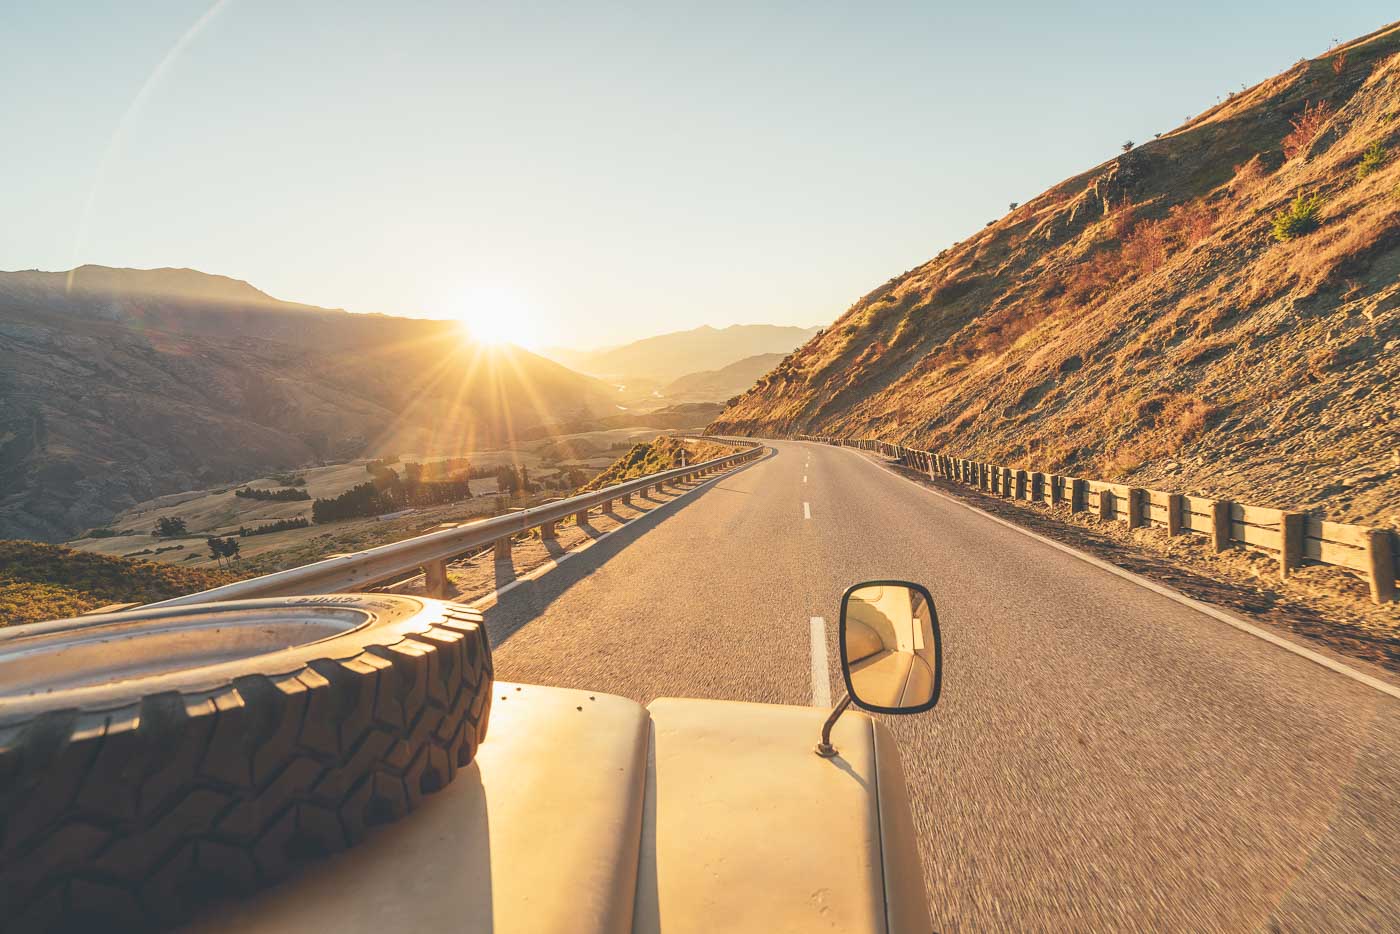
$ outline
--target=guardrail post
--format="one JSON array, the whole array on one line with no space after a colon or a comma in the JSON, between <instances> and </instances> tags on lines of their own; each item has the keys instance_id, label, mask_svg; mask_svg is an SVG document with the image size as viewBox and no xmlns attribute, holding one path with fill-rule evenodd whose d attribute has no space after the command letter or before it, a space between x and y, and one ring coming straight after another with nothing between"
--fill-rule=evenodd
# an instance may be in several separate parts
<instances>
[{"instance_id":1,"label":"guardrail post","mask_svg":"<svg viewBox=\"0 0 1400 934\"><path fill-rule=\"evenodd\" d=\"M1185 497L1180 494L1171 493L1167 497L1167 515L1166 520L1168 536L1175 536L1181 534L1183 529L1183 515L1185 504Z\"/></svg>"},{"instance_id":2,"label":"guardrail post","mask_svg":"<svg viewBox=\"0 0 1400 934\"><path fill-rule=\"evenodd\" d=\"M1302 562L1305 530L1305 514L1298 512L1282 512L1280 519L1280 574L1282 579L1288 579L1291 569L1300 566Z\"/></svg>"},{"instance_id":3,"label":"guardrail post","mask_svg":"<svg viewBox=\"0 0 1400 934\"><path fill-rule=\"evenodd\" d=\"M603 503L602 512L606 514L614 511L614 500L608 499Z\"/></svg>"},{"instance_id":4,"label":"guardrail post","mask_svg":"<svg viewBox=\"0 0 1400 934\"><path fill-rule=\"evenodd\" d=\"M1231 540L1230 501L1213 501L1211 505L1212 523L1212 542L1215 552L1222 552L1229 549Z\"/></svg>"},{"instance_id":5,"label":"guardrail post","mask_svg":"<svg viewBox=\"0 0 1400 934\"><path fill-rule=\"evenodd\" d=\"M1015 499L1026 499L1028 476L1028 472L1023 469L1018 469L1015 475Z\"/></svg>"},{"instance_id":6,"label":"guardrail post","mask_svg":"<svg viewBox=\"0 0 1400 934\"><path fill-rule=\"evenodd\" d=\"M452 590L446 568L446 559L427 562L422 567L425 579L425 590L429 596L437 598L446 598L452 595Z\"/></svg>"},{"instance_id":7,"label":"guardrail post","mask_svg":"<svg viewBox=\"0 0 1400 934\"><path fill-rule=\"evenodd\" d=\"M545 541L557 539L556 523L552 521L541 523L540 530L541 540Z\"/></svg>"},{"instance_id":8,"label":"guardrail post","mask_svg":"<svg viewBox=\"0 0 1400 934\"><path fill-rule=\"evenodd\" d=\"M1146 497L1146 490L1142 488L1130 488L1128 492L1127 501L1128 514L1127 519L1128 529L1135 529L1144 525L1143 513Z\"/></svg>"},{"instance_id":9,"label":"guardrail post","mask_svg":"<svg viewBox=\"0 0 1400 934\"><path fill-rule=\"evenodd\" d=\"M1373 602L1379 604L1396 600L1396 581L1394 547L1394 537L1388 530L1380 529L1368 530L1366 550L1368 562L1368 578Z\"/></svg>"},{"instance_id":10,"label":"guardrail post","mask_svg":"<svg viewBox=\"0 0 1400 934\"><path fill-rule=\"evenodd\" d=\"M1110 521L1112 515L1113 495L1111 490L1104 488L1099 490L1098 512L1097 517L1102 521Z\"/></svg>"},{"instance_id":11,"label":"guardrail post","mask_svg":"<svg viewBox=\"0 0 1400 934\"><path fill-rule=\"evenodd\" d=\"M1038 471L1031 474L1031 500L1035 502L1039 502L1046 498L1045 493L1045 476L1043 472Z\"/></svg>"},{"instance_id":12,"label":"guardrail post","mask_svg":"<svg viewBox=\"0 0 1400 934\"><path fill-rule=\"evenodd\" d=\"M575 515L575 521L580 526L588 525L589 514L587 510L580 510Z\"/></svg>"},{"instance_id":13,"label":"guardrail post","mask_svg":"<svg viewBox=\"0 0 1400 934\"><path fill-rule=\"evenodd\" d=\"M1059 505L1063 500L1063 479L1060 475L1049 474L1050 492L1050 501L1051 505Z\"/></svg>"},{"instance_id":14,"label":"guardrail post","mask_svg":"<svg viewBox=\"0 0 1400 934\"><path fill-rule=\"evenodd\" d=\"M508 536L496 540L493 547L493 556L495 561L511 561L512 538Z\"/></svg>"},{"instance_id":15,"label":"guardrail post","mask_svg":"<svg viewBox=\"0 0 1400 934\"><path fill-rule=\"evenodd\" d=\"M453 594L447 573L445 560L436 560L425 563L422 567L425 578L425 590L429 596L437 598L447 598Z\"/></svg>"},{"instance_id":16,"label":"guardrail post","mask_svg":"<svg viewBox=\"0 0 1400 934\"><path fill-rule=\"evenodd\" d=\"M1077 478L1070 478L1070 502L1071 512L1077 512L1084 511L1088 507L1087 484L1085 480Z\"/></svg>"}]
</instances>

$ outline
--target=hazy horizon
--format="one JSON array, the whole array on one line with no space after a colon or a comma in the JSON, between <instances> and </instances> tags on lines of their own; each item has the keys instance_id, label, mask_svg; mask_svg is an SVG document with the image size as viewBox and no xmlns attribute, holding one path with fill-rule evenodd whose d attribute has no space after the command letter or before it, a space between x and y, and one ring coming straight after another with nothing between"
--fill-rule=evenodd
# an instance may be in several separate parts
<instances>
[{"instance_id":1,"label":"hazy horizon","mask_svg":"<svg viewBox=\"0 0 1400 934\"><path fill-rule=\"evenodd\" d=\"M61 270L88 263L141 268L185 267L244 280L278 298L359 312L460 319L530 348L603 347L707 324L825 325L878 283L915 266L1058 181L1113 156L1124 139L1142 142L1213 105L1219 97L1384 24L1395 12L1368 0L1341 11L1294 3L1180 4L1153 15L1115 5L942 10L900 4L856 10L711 6L703 13L552 4L526 10L425 3L407 7L313 3L292 9L257 0L225 0L199 8L164 0L139 6L94 2L81 13L49 7L14 11L0 40L0 73L26 96L10 121L14 144L6 149L0 195L13 222L0 233L0 268Z\"/></svg>"}]
</instances>

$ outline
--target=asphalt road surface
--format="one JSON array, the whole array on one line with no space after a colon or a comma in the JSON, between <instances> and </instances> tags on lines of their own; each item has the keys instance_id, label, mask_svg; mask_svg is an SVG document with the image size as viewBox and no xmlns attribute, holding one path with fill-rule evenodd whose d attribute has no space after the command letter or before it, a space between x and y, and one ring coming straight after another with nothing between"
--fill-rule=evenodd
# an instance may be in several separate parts
<instances>
[{"instance_id":1,"label":"asphalt road surface","mask_svg":"<svg viewBox=\"0 0 1400 934\"><path fill-rule=\"evenodd\" d=\"M501 679L608 691L641 701L672 695L807 705L841 695L836 626L841 591L862 578L902 578L926 583L935 598L944 638L944 693L937 709L921 716L885 718L898 738L911 790L929 901L937 930L1400 930L1400 702L943 499L851 450L780 441L773 455L635 521L536 581L510 590L487 615ZM814 679L813 632L825 635L827 665Z\"/></svg>"}]
</instances>

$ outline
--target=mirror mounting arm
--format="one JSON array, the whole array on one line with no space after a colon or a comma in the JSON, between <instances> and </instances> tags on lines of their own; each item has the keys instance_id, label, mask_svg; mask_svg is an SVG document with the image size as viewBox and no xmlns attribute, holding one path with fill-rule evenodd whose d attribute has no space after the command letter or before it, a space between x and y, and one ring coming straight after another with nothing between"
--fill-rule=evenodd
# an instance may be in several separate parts
<instances>
[{"instance_id":1,"label":"mirror mounting arm","mask_svg":"<svg viewBox=\"0 0 1400 934\"><path fill-rule=\"evenodd\" d=\"M846 693L841 700L834 708L824 724L820 743L815 748L816 754L824 758L831 758L838 755L838 751L830 744L830 734L835 723L851 703L850 693Z\"/></svg>"}]
</instances>

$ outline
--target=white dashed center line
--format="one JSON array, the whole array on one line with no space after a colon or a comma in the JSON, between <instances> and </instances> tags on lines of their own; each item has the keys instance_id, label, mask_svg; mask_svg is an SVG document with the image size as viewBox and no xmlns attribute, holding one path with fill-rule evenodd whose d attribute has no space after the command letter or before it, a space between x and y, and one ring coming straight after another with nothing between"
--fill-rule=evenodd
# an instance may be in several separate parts
<instances>
[{"instance_id":1,"label":"white dashed center line","mask_svg":"<svg viewBox=\"0 0 1400 934\"><path fill-rule=\"evenodd\" d=\"M811 515L810 504L807 502L803 502L804 519L811 520Z\"/></svg>"}]
</instances>

